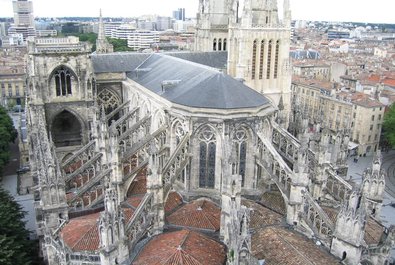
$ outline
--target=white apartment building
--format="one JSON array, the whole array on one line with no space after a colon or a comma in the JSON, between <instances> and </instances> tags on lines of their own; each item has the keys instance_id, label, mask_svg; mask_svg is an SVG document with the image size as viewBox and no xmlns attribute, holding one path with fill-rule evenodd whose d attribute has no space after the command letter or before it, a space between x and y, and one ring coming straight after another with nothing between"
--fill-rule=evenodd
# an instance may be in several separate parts
<instances>
[{"instance_id":1,"label":"white apartment building","mask_svg":"<svg viewBox=\"0 0 395 265\"><path fill-rule=\"evenodd\" d=\"M111 38L122 39L127 40L130 35L134 34L135 30L136 32L136 27L133 25L127 24L123 24L125 25L121 25L112 31L111 36Z\"/></svg>"},{"instance_id":2,"label":"white apartment building","mask_svg":"<svg viewBox=\"0 0 395 265\"><path fill-rule=\"evenodd\" d=\"M151 48L151 45L155 43L159 43L159 32L155 31L145 31L139 30L133 32L129 34L127 39L128 41L128 47L136 50L147 49Z\"/></svg>"}]
</instances>

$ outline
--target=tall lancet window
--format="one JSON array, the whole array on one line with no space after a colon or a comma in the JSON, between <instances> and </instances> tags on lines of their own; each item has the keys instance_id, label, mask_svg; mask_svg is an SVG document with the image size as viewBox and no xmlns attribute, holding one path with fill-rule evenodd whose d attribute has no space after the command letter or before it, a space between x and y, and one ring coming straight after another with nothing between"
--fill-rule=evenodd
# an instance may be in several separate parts
<instances>
[{"instance_id":1,"label":"tall lancet window","mask_svg":"<svg viewBox=\"0 0 395 265\"><path fill-rule=\"evenodd\" d=\"M279 39L276 43L275 57L274 68L274 78L276 79L278 77L278 73L279 57L280 42Z\"/></svg>"},{"instance_id":2,"label":"tall lancet window","mask_svg":"<svg viewBox=\"0 0 395 265\"><path fill-rule=\"evenodd\" d=\"M222 49L222 39L219 39L218 42L218 51L221 51Z\"/></svg>"},{"instance_id":3,"label":"tall lancet window","mask_svg":"<svg viewBox=\"0 0 395 265\"><path fill-rule=\"evenodd\" d=\"M247 144L247 134L246 130L241 128L235 132L234 137L233 135L233 140L235 148L235 153L237 161L236 162L236 169L238 174L242 176L242 181L241 186L244 187L245 181L246 164Z\"/></svg>"},{"instance_id":4,"label":"tall lancet window","mask_svg":"<svg viewBox=\"0 0 395 265\"><path fill-rule=\"evenodd\" d=\"M223 50L226 51L227 49L227 41L226 37L223 41Z\"/></svg>"},{"instance_id":5,"label":"tall lancet window","mask_svg":"<svg viewBox=\"0 0 395 265\"><path fill-rule=\"evenodd\" d=\"M270 79L271 71L271 65L272 49L272 40L270 40L268 46L268 50L267 65L267 69L266 78L269 79Z\"/></svg>"},{"instance_id":6,"label":"tall lancet window","mask_svg":"<svg viewBox=\"0 0 395 265\"><path fill-rule=\"evenodd\" d=\"M263 73L264 57L265 41L263 40L262 39L260 49L260 53L259 70L259 79L262 79L263 77Z\"/></svg>"},{"instance_id":7,"label":"tall lancet window","mask_svg":"<svg viewBox=\"0 0 395 265\"><path fill-rule=\"evenodd\" d=\"M252 65L251 69L252 73L252 79L255 79L256 67L256 63L257 47L257 40L254 40L253 44L252 57Z\"/></svg>"},{"instance_id":8,"label":"tall lancet window","mask_svg":"<svg viewBox=\"0 0 395 265\"><path fill-rule=\"evenodd\" d=\"M213 51L216 51L217 49L217 39L214 39L213 42Z\"/></svg>"},{"instance_id":9,"label":"tall lancet window","mask_svg":"<svg viewBox=\"0 0 395 265\"><path fill-rule=\"evenodd\" d=\"M199 135L198 138L199 142L199 188L215 188L215 175L216 153L216 139L214 131L209 127L205 127Z\"/></svg>"},{"instance_id":10,"label":"tall lancet window","mask_svg":"<svg viewBox=\"0 0 395 265\"><path fill-rule=\"evenodd\" d=\"M62 96L71 95L72 93L72 82L73 78L69 70L64 68L65 67L62 67L56 71L54 75L55 76L56 96Z\"/></svg>"}]
</instances>

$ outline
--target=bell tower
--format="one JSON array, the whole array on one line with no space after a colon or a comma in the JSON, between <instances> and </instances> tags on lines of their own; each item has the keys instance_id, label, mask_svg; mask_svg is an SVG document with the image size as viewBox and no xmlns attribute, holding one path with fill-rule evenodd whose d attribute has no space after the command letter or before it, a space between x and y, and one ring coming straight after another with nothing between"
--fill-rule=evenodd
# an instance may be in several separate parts
<instances>
[{"instance_id":1,"label":"bell tower","mask_svg":"<svg viewBox=\"0 0 395 265\"><path fill-rule=\"evenodd\" d=\"M197 24L195 46L195 50L204 52L213 51L228 51L228 34L229 12L229 0L199 0L199 10L197 16Z\"/></svg>"},{"instance_id":2,"label":"bell tower","mask_svg":"<svg viewBox=\"0 0 395 265\"><path fill-rule=\"evenodd\" d=\"M289 4L289 0L284 0L284 20L279 19L277 0L268 0L264 1L252 0L232 0L229 29L228 74L234 77L245 81L245 84L261 93L263 93L271 99L274 105L278 106L281 96L283 101L283 105L286 113L289 113L290 109L291 65L290 67L289 51L291 31L290 26L291 17Z\"/></svg>"}]
</instances>

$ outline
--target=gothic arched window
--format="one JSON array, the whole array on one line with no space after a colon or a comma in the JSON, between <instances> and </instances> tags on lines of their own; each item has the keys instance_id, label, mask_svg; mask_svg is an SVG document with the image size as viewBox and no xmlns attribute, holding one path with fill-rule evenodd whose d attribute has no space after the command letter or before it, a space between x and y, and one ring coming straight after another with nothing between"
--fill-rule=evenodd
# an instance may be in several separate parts
<instances>
[{"instance_id":1,"label":"gothic arched window","mask_svg":"<svg viewBox=\"0 0 395 265\"><path fill-rule=\"evenodd\" d=\"M215 175L216 153L216 139L215 134L210 127L207 127L202 130L198 137L199 143L199 188L215 188Z\"/></svg>"},{"instance_id":2,"label":"gothic arched window","mask_svg":"<svg viewBox=\"0 0 395 265\"><path fill-rule=\"evenodd\" d=\"M242 181L241 186L244 187L245 181L246 164L247 144L247 134L246 130L242 129L238 129L235 133L233 137L233 141L235 146L236 157L237 161L235 161L236 163L236 167L237 171L236 173L242 176Z\"/></svg>"},{"instance_id":3,"label":"gothic arched window","mask_svg":"<svg viewBox=\"0 0 395 265\"><path fill-rule=\"evenodd\" d=\"M110 113L117 108L120 104L118 96L113 92L107 89L103 89L103 90L99 92L97 97L97 101L99 108L104 107L106 115Z\"/></svg>"},{"instance_id":4,"label":"gothic arched window","mask_svg":"<svg viewBox=\"0 0 395 265\"><path fill-rule=\"evenodd\" d=\"M257 40L254 40L253 44L252 59L252 79L255 79L256 63L257 46Z\"/></svg>"},{"instance_id":5,"label":"gothic arched window","mask_svg":"<svg viewBox=\"0 0 395 265\"><path fill-rule=\"evenodd\" d=\"M266 78L269 79L270 79L271 68L271 64L272 50L272 40L270 40L268 46L268 50L267 67L267 71Z\"/></svg>"},{"instance_id":6,"label":"gothic arched window","mask_svg":"<svg viewBox=\"0 0 395 265\"><path fill-rule=\"evenodd\" d=\"M227 49L227 41L226 37L223 41L223 50L226 51Z\"/></svg>"},{"instance_id":7,"label":"gothic arched window","mask_svg":"<svg viewBox=\"0 0 395 265\"><path fill-rule=\"evenodd\" d=\"M274 78L276 79L278 75L278 70L279 58L279 54L280 44L279 39L276 43L275 57L274 68Z\"/></svg>"},{"instance_id":8,"label":"gothic arched window","mask_svg":"<svg viewBox=\"0 0 395 265\"><path fill-rule=\"evenodd\" d=\"M214 39L213 42L213 51L216 51L217 49L217 39Z\"/></svg>"},{"instance_id":9,"label":"gothic arched window","mask_svg":"<svg viewBox=\"0 0 395 265\"><path fill-rule=\"evenodd\" d=\"M218 41L218 51L221 51L222 49L222 41L221 37Z\"/></svg>"},{"instance_id":10,"label":"gothic arched window","mask_svg":"<svg viewBox=\"0 0 395 265\"><path fill-rule=\"evenodd\" d=\"M72 82L74 78L69 70L63 67L61 67L55 72L54 76L55 76L56 96L64 96L71 95L72 93Z\"/></svg>"},{"instance_id":11,"label":"gothic arched window","mask_svg":"<svg viewBox=\"0 0 395 265\"><path fill-rule=\"evenodd\" d=\"M260 53L259 70L259 79L262 79L263 77L263 72L264 56L265 42L263 39L261 42Z\"/></svg>"}]
</instances>

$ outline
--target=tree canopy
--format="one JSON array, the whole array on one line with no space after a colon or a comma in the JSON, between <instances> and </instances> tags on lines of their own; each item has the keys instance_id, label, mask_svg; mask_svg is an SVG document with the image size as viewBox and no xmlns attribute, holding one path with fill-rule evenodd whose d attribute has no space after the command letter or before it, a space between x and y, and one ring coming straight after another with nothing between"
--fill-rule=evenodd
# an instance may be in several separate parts
<instances>
[{"instance_id":1,"label":"tree canopy","mask_svg":"<svg viewBox=\"0 0 395 265\"><path fill-rule=\"evenodd\" d=\"M386 141L391 147L395 147L395 104L393 104L390 108L388 112L386 113L384 117L383 130Z\"/></svg>"},{"instance_id":2,"label":"tree canopy","mask_svg":"<svg viewBox=\"0 0 395 265\"><path fill-rule=\"evenodd\" d=\"M34 253L33 242L28 240L30 232L25 229L25 225L23 220L24 216L24 212L21 210L21 206L16 202L10 194L1 187L0 188L0 264L5 265L27 265L32 264Z\"/></svg>"},{"instance_id":3,"label":"tree canopy","mask_svg":"<svg viewBox=\"0 0 395 265\"><path fill-rule=\"evenodd\" d=\"M15 140L17 136L17 132L13 126L13 122L9 115L8 115L6 110L2 107L0 107L0 161L0 175L4 167L8 162L10 157L9 147L9 143Z\"/></svg>"}]
</instances>

